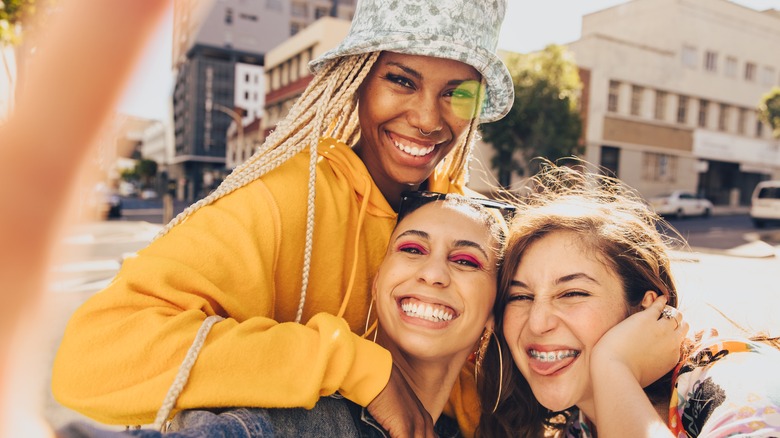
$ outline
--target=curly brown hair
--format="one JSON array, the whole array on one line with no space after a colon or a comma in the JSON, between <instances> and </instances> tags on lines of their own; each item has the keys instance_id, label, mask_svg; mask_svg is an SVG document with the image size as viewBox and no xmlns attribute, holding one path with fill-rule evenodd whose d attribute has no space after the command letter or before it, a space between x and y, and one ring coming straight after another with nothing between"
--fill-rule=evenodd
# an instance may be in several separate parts
<instances>
[{"instance_id":1,"label":"curly brown hair","mask_svg":"<svg viewBox=\"0 0 780 438\"><path fill-rule=\"evenodd\" d=\"M503 266L499 274L498 293L494 309L496 339L492 339L482 364L483 376L478 382L483 413L477 432L478 436L492 437L509 436L553 436L572 420L573 411L551 412L536 400L527 382L515 365L503 336L503 318L511 282L525 251L531 244L555 231L571 231L580 236L584 245L592 250L622 281L630 313L641 310L640 304L646 291L651 290L667 297L669 306L677 307L677 292L668 251L672 238L667 237L657 228L665 223L634 190L614 178L584 170L584 162L578 161L572 168L544 161L540 172L530 180L528 194L517 199L517 212L510 226ZM652 402L668 396L668 383L671 379L671 372L645 389ZM495 342L501 342L500 350L495 346Z\"/></svg>"}]
</instances>

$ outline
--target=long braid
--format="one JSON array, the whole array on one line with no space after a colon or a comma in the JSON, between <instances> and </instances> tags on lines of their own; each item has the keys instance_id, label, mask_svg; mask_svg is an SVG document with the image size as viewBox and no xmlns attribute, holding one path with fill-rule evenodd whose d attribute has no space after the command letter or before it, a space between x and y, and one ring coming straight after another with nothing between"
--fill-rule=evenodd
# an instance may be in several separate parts
<instances>
[{"instance_id":1,"label":"long braid","mask_svg":"<svg viewBox=\"0 0 780 438\"><path fill-rule=\"evenodd\" d=\"M315 223L314 217L315 209L315 181L317 158L316 143L311 143L310 155L308 187L306 233L302 279L301 293L296 314L295 322L301 322L307 292L310 269L314 227ZM355 96L359 83L353 81L356 75L351 73L356 70L350 66L341 70L349 77L343 78L337 76L336 80L331 82L330 87L336 88L336 84L351 83L344 92L335 96L335 105L330 106L331 111L319 114L313 126L319 127L321 132L334 131L337 125L342 124L341 117L334 117L334 109L346 101L356 101ZM353 58L352 63L357 64ZM334 122L325 122L330 120Z\"/></svg>"},{"instance_id":2,"label":"long braid","mask_svg":"<svg viewBox=\"0 0 780 438\"><path fill-rule=\"evenodd\" d=\"M468 181L468 165L471 158L478 130L478 119L474 118L469 127L463 143L453 150L447 158L447 174L450 182L454 183L460 180L465 185Z\"/></svg>"},{"instance_id":3,"label":"long braid","mask_svg":"<svg viewBox=\"0 0 780 438\"><path fill-rule=\"evenodd\" d=\"M301 322L307 292L310 269L313 240L315 200L315 182L317 158L317 143L313 141L310 145L309 155L310 153L308 182L307 213L305 241L301 291L295 320L296 324ZM327 128L323 124L327 114L322 112L318 112L313 124L320 131ZM326 90L332 92L336 85L335 82L331 82Z\"/></svg>"}]
</instances>

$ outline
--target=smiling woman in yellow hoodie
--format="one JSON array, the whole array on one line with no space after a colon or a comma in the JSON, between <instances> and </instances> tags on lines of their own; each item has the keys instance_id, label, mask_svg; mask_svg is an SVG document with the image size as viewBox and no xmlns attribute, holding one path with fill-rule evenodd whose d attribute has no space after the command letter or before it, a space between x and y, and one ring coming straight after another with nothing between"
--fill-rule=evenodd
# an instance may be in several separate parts
<instances>
[{"instance_id":1,"label":"smiling woman in yellow hoodie","mask_svg":"<svg viewBox=\"0 0 780 438\"><path fill-rule=\"evenodd\" d=\"M467 0L400 0L389 5L379 0L360 1L349 34L341 45L311 63L314 79L287 116L252 158L235 170L215 192L192 206L168 225L160 237L125 263L113 282L76 311L68 325L54 365L52 385L56 400L101 422L113 424L151 424L160 406L175 404L175 410L209 407L312 407L321 396L337 392L368 409L395 436L423 425L430 430L430 418L406 409L415 396L393 369L389 352L362 337L369 304L370 282L381 260L394 225L401 191L420 188L442 192L463 192L468 161L478 124L501 118L511 108L513 88L507 69L494 53L506 1L474 2ZM454 387L449 407L468 436L479 415L473 381L460 381Z\"/></svg>"}]
</instances>

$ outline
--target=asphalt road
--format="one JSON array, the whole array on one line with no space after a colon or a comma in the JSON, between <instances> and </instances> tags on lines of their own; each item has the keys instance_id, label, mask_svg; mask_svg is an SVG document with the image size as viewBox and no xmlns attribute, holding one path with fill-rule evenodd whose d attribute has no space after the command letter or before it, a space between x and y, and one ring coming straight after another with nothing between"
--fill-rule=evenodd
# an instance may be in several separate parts
<instances>
[{"instance_id":1,"label":"asphalt road","mask_svg":"<svg viewBox=\"0 0 780 438\"><path fill-rule=\"evenodd\" d=\"M780 245L780 226L770 226L760 229L755 228L747 214L727 214L729 215L712 216L707 218L695 217L680 219L668 219L668 223L685 239L692 248L697 249L720 250L728 250L758 241L763 241L771 245Z\"/></svg>"}]
</instances>

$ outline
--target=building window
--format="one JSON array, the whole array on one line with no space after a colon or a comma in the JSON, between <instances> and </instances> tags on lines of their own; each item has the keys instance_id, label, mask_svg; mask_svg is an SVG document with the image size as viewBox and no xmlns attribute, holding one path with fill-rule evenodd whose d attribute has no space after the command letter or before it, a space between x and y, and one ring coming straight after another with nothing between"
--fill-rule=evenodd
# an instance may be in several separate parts
<instances>
[{"instance_id":1,"label":"building window","mask_svg":"<svg viewBox=\"0 0 780 438\"><path fill-rule=\"evenodd\" d=\"M317 7L315 10L315 20L329 15L330 10L329 12L328 8L322 7Z\"/></svg>"},{"instance_id":2,"label":"building window","mask_svg":"<svg viewBox=\"0 0 780 438\"><path fill-rule=\"evenodd\" d=\"M765 86L769 86L773 85L773 82L775 74L775 71L773 67L764 66L761 71L760 83Z\"/></svg>"},{"instance_id":3,"label":"building window","mask_svg":"<svg viewBox=\"0 0 780 438\"><path fill-rule=\"evenodd\" d=\"M677 179L677 157L672 155L646 152L643 155L642 177L646 181L669 183L675 183Z\"/></svg>"},{"instance_id":4,"label":"building window","mask_svg":"<svg viewBox=\"0 0 780 438\"><path fill-rule=\"evenodd\" d=\"M275 67L269 71L269 72L271 78L270 82L270 86L268 90L269 92L275 90L277 90L280 86L280 76L279 67Z\"/></svg>"},{"instance_id":5,"label":"building window","mask_svg":"<svg viewBox=\"0 0 780 438\"><path fill-rule=\"evenodd\" d=\"M293 22L290 25L290 35L293 36L295 35L302 30L303 26L302 27L299 23Z\"/></svg>"},{"instance_id":6,"label":"building window","mask_svg":"<svg viewBox=\"0 0 780 438\"><path fill-rule=\"evenodd\" d=\"M602 146L600 153L600 164L602 173L614 177L619 177L619 166L620 150L618 147L606 146Z\"/></svg>"},{"instance_id":7,"label":"building window","mask_svg":"<svg viewBox=\"0 0 780 438\"><path fill-rule=\"evenodd\" d=\"M686 124L687 120L687 113L689 98L686 96L680 95L678 97L677 120L678 123Z\"/></svg>"},{"instance_id":8,"label":"building window","mask_svg":"<svg viewBox=\"0 0 780 438\"><path fill-rule=\"evenodd\" d=\"M283 63L281 64L280 65L280 86L285 87L288 83L289 76L288 73L288 65L287 63Z\"/></svg>"},{"instance_id":9,"label":"building window","mask_svg":"<svg viewBox=\"0 0 780 438\"><path fill-rule=\"evenodd\" d=\"M757 138L762 138L763 136L763 125L762 121L758 118L758 115L756 115L755 136Z\"/></svg>"},{"instance_id":10,"label":"building window","mask_svg":"<svg viewBox=\"0 0 780 438\"><path fill-rule=\"evenodd\" d=\"M644 87L634 85L632 86L631 103L631 107L630 109L631 115L638 116L642 115L641 114L642 100L642 96L644 91Z\"/></svg>"},{"instance_id":11,"label":"building window","mask_svg":"<svg viewBox=\"0 0 780 438\"><path fill-rule=\"evenodd\" d=\"M299 78L299 55L297 55L291 59L291 66L290 70L291 78L291 83Z\"/></svg>"},{"instance_id":12,"label":"building window","mask_svg":"<svg viewBox=\"0 0 780 438\"><path fill-rule=\"evenodd\" d=\"M266 0L266 9L271 10L277 11L281 11L283 8L283 0Z\"/></svg>"},{"instance_id":13,"label":"building window","mask_svg":"<svg viewBox=\"0 0 780 438\"><path fill-rule=\"evenodd\" d=\"M233 21L233 12L232 8L227 8L226 7L224 21L225 19L225 24L231 25Z\"/></svg>"},{"instance_id":14,"label":"building window","mask_svg":"<svg viewBox=\"0 0 780 438\"><path fill-rule=\"evenodd\" d=\"M739 108L737 126L737 133L741 135L745 135L745 128L748 110L744 108Z\"/></svg>"},{"instance_id":15,"label":"building window","mask_svg":"<svg viewBox=\"0 0 780 438\"><path fill-rule=\"evenodd\" d=\"M706 51L705 54L705 63L704 63L706 71L715 72L717 71L717 53L710 51Z\"/></svg>"},{"instance_id":16,"label":"building window","mask_svg":"<svg viewBox=\"0 0 780 438\"><path fill-rule=\"evenodd\" d=\"M719 107L718 125L718 129L722 131L726 131L727 130L729 111L729 106L726 104L720 104Z\"/></svg>"},{"instance_id":17,"label":"building window","mask_svg":"<svg viewBox=\"0 0 780 438\"><path fill-rule=\"evenodd\" d=\"M665 120L666 104L667 94L666 91L656 90L655 97L655 101L654 116L656 120Z\"/></svg>"},{"instance_id":18,"label":"building window","mask_svg":"<svg viewBox=\"0 0 780 438\"><path fill-rule=\"evenodd\" d=\"M619 90L620 86L620 82L616 81L610 81L609 85L608 100L608 105L607 110L610 112L617 112L618 110Z\"/></svg>"},{"instance_id":19,"label":"building window","mask_svg":"<svg viewBox=\"0 0 780 438\"><path fill-rule=\"evenodd\" d=\"M756 70L756 65L753 63L749 62L745 64L745 70L744 79L748 81L753 81L755 80Z\"/></svg>"},{"instance_id":20,"label":"building window","mask_svg":"<svg viewBox=\"0 0 780 438\"><path fill-rule=\"evenodd\" d=\"M695 68L697 64L697 48L690 46L683 46L682 53L682 62L685 67Z\"/></svg>"},{"instance_id":21,"label":"building window","mask_svg":"<svg viewBox=\"0 0 780 438\"><path fill-rule=\"evenodd\" d=\"M727 77L733 78L737 76L737 59L734 57L727 57L726 60L725 69L725 73Z\"/></svg>"},{"instance_id":22,"label":"building window","mask_svg":"<svg viewBox=\"0 0 780 438\"><path fill-rule=\"evenodd\" d=\"M303 3L298 3L296 2L291 4L291 15L294 17L307 17L307 4Z\"/></svg>"},{"instance_id":23,"label":"building window","mask_svg":"<svg viewBox=\"0 0 780 438\"><path fill-rule=\"evenodd\" d=\"M707 124L708 111L709 101L701 99L699 103L698 122L698 126L706 128Z\"/></svg>"}]
</instances>

